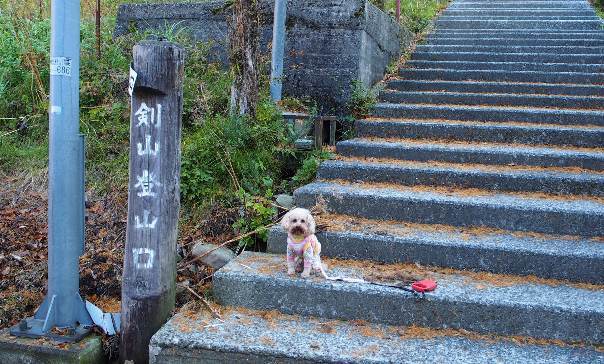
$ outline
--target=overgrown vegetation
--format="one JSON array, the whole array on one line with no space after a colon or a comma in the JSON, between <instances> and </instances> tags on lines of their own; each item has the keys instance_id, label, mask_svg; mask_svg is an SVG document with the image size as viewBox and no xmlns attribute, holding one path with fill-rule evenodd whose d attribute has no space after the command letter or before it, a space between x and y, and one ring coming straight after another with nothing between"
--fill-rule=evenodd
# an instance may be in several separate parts
<instances>
[{"instance_id":1,"label":"overgrown vegetation","mask_svg":"<svg viewBox=\"0 0 604 364\"><path fill-rule=\"evenodd\" d=\"M436 14L446 7L450 0L401 0L401 23L414 33L421 33L426 29ZM375 4L383 3L386 12L394 16L396 9L396 0L370 0Z\"/></svg>"},{"instance_id":2,"label":"overgrown vegetation","mask_svg":"<svg viewBox=\"0 0 604 364\"><path fill-rule=\"evenodd\" d=\"M600 17L604 18L604 0L590 0L590 1L594 7L596 12Z\"/></svg>"},{"instance_id":3,"label":"overgrown vegetation","mask_svg":"<svg viewBox=\"0 0 604 364\"><path fill-rule=\"evenodd\" d=\"M259 229L274 221L277 209L272 202L273 193L288 193L315 174L319 159L328 157L323 153L298 152L292 147L296 134L286 126L276 106L270 101L266 92L262 93L255 117L229 117L230 72L208 61L208 45L189 41L186 32L169 27L156 34L184 45L187 51L185 71L183 129L183 149L181 185L184 217L203 217L203 212L211 206L239 207L240 217L233 226L233 234L242 234ZM3 175L14 174L16 170L37 171L46 168L48 144L48 74L50 27L47 4L40 8L35 3L27 7L18 7L16 3L3 5L0 14L0 47L3 55L0 62L0 170ZM118 190L125 194L127 190L129 127L129 101L127 93L127 73L132 47L136 42L153 34L137 34L113 40L111 34L116 20L110 16L104 16L101 31L102 57L97 59L92 10L84 8L81 29L82 36L81 77L81 129L87 139L87 188L97 194ZM253 236L246 238L245 243L253 244L258 241ZM102 10L116 9L113 1ZM269 90L264 76L261 90ZM266 234L260 229L259 238L264 239Z\"/></svg>"}]
</instances>

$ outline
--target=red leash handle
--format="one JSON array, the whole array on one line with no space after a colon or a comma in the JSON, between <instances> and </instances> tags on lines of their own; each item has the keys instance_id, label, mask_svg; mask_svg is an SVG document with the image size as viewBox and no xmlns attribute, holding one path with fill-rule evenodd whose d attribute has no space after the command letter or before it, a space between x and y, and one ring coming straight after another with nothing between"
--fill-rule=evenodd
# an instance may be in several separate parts
<instances>
[{"instance_id":1,"label":"red leash handle","mask_svg":"<svg viewBox=\"0 0 604 364\"><path fill-rule=\"evenodd\" d=\"M431 292L436 290L437 286L437 285L436 281L425 279L427 280L422 280L414 282L411 287L415 292L422 293Z\"/></svg>"}]
</instances>

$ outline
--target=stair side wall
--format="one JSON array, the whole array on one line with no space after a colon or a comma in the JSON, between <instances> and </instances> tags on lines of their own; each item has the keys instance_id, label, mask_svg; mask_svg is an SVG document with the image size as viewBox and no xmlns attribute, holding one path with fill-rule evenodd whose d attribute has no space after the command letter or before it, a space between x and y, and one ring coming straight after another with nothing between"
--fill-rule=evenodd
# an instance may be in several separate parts
<instances>
[{"instance_id":1,"label":"stair side wall","mask_svg":"<svg viewBox=\"0 0 604 364\"><path fill-rule=\"evenodd\" d=\"M288 4L287 32L285 58L284 95L296 97L307 97L316 100L323 113L343 113L350 94L352 80L361 80L367 87L381 80L389 63L399 57L401 48L407 46L412 38L407 30L402 29L392 18L364 0L325 1L321 0L308 0L294 1L290 0ZM134 30L160 33L168 31L190 33L195 40L210 43L210 60L227 66L228 62L228 35L226 21L229 14L224 0L201 3L149 4L124 4L119 7L114 36L122 36ZM270 59L270 45L272 38L272 1L262 1L261 6L261 52Z\"/></svg>"}]
</instances>

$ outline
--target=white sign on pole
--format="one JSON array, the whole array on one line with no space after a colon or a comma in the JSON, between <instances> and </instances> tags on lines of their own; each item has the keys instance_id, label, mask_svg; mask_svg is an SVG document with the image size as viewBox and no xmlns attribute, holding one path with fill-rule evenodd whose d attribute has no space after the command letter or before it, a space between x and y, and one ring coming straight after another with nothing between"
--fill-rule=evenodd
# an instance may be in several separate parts
<instances>
[{"instance_id":1,"label":"white sign on pole","mask_svg":"<svg viewBox=\"0 0 604 364\"><path fill-rule=\"evenodd\" d=\"M70 57L52 57L50 60L50 75L63 76L71 77L71 73L72 63Z\"/></svg>"}]
</instances>

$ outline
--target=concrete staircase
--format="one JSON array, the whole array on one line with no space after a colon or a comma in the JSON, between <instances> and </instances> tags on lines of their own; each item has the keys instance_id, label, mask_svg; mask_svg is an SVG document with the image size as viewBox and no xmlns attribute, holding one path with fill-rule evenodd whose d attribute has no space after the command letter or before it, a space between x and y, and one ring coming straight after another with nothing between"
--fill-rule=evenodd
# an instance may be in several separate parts
<instances>
[{"instance_id":1,"label":"concrete staircase","mask_svg":"<svg viewBox=\"0 0 604 364\"><path fill-rule=\"evenodd\" d=\"M604 88L604 32L601 21L586 0L545 1L535 0L455 0L436 22L436 30L416 50L396 79L388 82L371 117L356 123L357 138L337 144L338 157L321 165L316 182L295 191L297 205L321 211L318 217L323 254L331 272L377 280L408 282L426 277L438 280L439 290L420 298L393 288L287 277L284 271L285 233L278 228L271 230L267 254L244 253L214 275L214 296L222 306L222 320L205 312L177 315L152 339L151 356L155 362L247 362L498 363L604 363Z\"/></svg>"}]
</instances>

